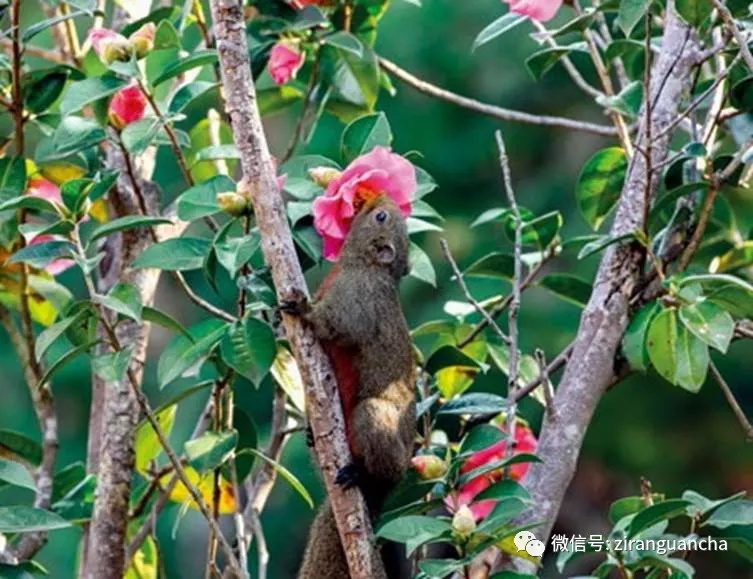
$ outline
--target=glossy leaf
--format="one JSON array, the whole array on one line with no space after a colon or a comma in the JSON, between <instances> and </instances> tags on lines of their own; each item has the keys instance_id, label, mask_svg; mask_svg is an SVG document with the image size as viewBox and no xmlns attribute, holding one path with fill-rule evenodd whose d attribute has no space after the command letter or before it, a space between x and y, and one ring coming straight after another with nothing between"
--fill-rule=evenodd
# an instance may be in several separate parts
<instances>
[{"instance_id":1,"label":"glossy leaf","mask_svg":"<svg viewBox=\"0 0 753 579\"><path fill-rule=\"evenodd\" d=\"M200 473L216 469L226 462L228 458L232 455L238 441L238 433L234 430L230 431L222 432L207 431L198 437L187 442L184 447L186 456L190 464Z\"/></svg>"},{"instance_id":2,"label":"glossy leaf","mask_svg":"<svg viewBox=\"0 0 753 579\"><path fill-rule=\"evenodd\" d=\"M60 113L64 116L70 115L80 110L87 105L91 104L99 100L109 96L128 85L128 81L117 76L111 75L96 77L92 77L85 80L73 83L69 86L60 104Z\"/></svg>"},{"instance_id":3,"label":"glossy leaf","mask_svg":"<svg viewBox=\"0 0 753 579\"><path fill-rule=\"evenodd\" d=\"M205 257L212 242L205 238L181 237L173 238L148 246L134 261L132 266L136 268L153 268L165 270L186 270L199 269L203 267Z\"/></svg>"},{"instance_id":4,"label":"glossy leaf","mask_svg":"<svg viewBox=\"0 0 753 579\"><path fill-rule=\"evenodd\" d=\"M118 283L110 290L106 296L96 296L94 301L117 313L130 318L137 322L141 322L141 315L143 307L139 290L130 284L122 283Z\"/></svg>"},{"instance_id":5,"label":"glossy leaf","mask_svg":"<svg viewBox=\"0 0 753 579\"><path fill-rule=\"evenodd\" d=\"M223 360L230 366L257 386L268 372L276 356L277 348L274 334L269 325L253 317L247 317L242 321L230 327L220 344L220 350Z\"/></svg>"},{"instance_id":6,"label":"glossy leaf","mask_svg":"<svg viewBox=\"0 0 753 579\"><path fill-rule=\"evenodd\" d=\"M627 160L623 150L618 147L611 147L599 151L587 161L582 170L576 186L576 196L579 207L585 219L594 230L598 230L616 203L619 198L625 178L627 167Z\"/></svg>"},{"instance_id":7,"label":"glossy leaf","mask_svg":"<svg viewBox=\"0 0 753 579\"><path fill-rule=\"evenodd\" d=\"M527 20L526 17L512 12L508 12L484 28L475 39L472 48L474 50L507 32Z\"/></svg>"},{"instance_id":8,"label":"glossy leaf","mask_svg":"<svg viewBox=\"0 0 753 579\"><path fill-rule=\"evenodd\" d=\"M646 341L646 336L650 325L656 315L660 310L660 306L655 302L644 306L633 316L623 337L622 342L622 354L625 356L632 370L645 371L650 363Z\"/></svg>"},{"instance_id":9,"label":"glossy leaf","mask_svg":"<svg viewBox=\"0 0 753 579\"><path fill-rule=\"evenodd\" d=\"M365 115L355 120L348 125L342 135L341 152L343 159L350 161L379 145L389 147L393 138L390 126L384 113L380 112L375 114Z\"/></svg>"},{"instance_id":10,"label":"glossy leaf","mask_svg":"<svg viewBox=\"0 0 753 579\"><path fill-rule=\"evenodd\" d=\"M70 527L71 523L52 512L37 508L27 506L17 505L13 506L0 507L0 533L14 533L38 531L50 531Z\"/></svg>"},{"instance_id":11,"label":"glossy leaf","mask_svg":"<svg viewBox=\"0 0 753 579\"><path fill-rule=\"evenodd\" d=\"M682 306L679 310L680 319L688 330L705 343L725 354L733 337L735 325L731 315L719 306L709 301L703 301L699 303Z\"/></svg>"}]
</instances>

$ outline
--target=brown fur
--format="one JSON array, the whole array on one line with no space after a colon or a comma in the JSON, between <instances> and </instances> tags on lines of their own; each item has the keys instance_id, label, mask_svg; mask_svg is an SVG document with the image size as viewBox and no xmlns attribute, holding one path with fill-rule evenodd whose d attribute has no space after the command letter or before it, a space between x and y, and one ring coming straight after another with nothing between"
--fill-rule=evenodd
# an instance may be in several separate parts
<instances>
[{"instance_id":1,"label":"brown fur","mask_svg":"<svg viewBox=\"0 0 753 579\"><path fill-rule=\"evenodd\" d=\"M398 208L387 197L380 197L362 210L356 218L343 248L337 272L327 289L304 314L320 340L344 347L353 352L353 364L357 381L352 414L345 417L354 461L360 471L359 485L374 516L387 493L397 484L408 467L412 451L415 427L414 371L411 341L398 298L398 282L408 271L408 241L406 224ZM329 503L325 501L312 526L299 579L348 579L348 569ZM386 219L381 223L375 216L380 212L387 213Z\"/></svg>"}]
</instances>

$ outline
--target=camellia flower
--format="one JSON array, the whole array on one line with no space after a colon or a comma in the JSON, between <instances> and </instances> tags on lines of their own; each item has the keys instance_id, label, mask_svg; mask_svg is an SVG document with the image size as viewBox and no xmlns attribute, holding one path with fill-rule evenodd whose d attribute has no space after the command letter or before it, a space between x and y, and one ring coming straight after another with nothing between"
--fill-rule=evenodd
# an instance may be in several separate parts
<instances>
[{"instance_id":1,"label":"camellia flower","mask_svg":"<svg viewBox=\"0 0 753 579\"><path fill-rule=\"evenodd\" d=\"M509 5L511 12L528 17L539 22L546 22L554 17L563 3L563 0L502 0Z\"/></svg>"},{"instance_id":2,"label":"camellia flower","mask_svg":"<svg viewBox=\"0 0 753 579\"><path fill-rule=\"evenodd\" d=\"M40 176L33 176L28 180L27 195L44 199L62 208L63 204L61 194L59 187L50 181ZM59 274L73 266L76 263L70 259L55 259L46 265L44 269L47 273L54 276ZM46 234L39 235L29 232L24 234L24 238L28 246L39 244L48 241L59 239L58 237Z\"/></svg>"},{"instance_id":3,"label":"camellia flower","mask_svg":"<svg viewBox=\"0 0 753 579\"><path fill-rule=\"evenodd\" d=\"M323 255L326 260L337 261L352 221L359 211L366 203L382 194L389 196L399 207L403 215L407 217L411 211L411 200L417 186L415 169L411 163L399 155L391 152L389 148L379 146L351 162L342 173L329 173L325 193L313 202L314 227L323 240Z\"/></svg>"},{"instance_id":4,"label":"camellia flower","mask_svg":"<svg viewBox=\"0 0 753 579\"><path fill-rule=\"evenodd\" d=\"M297 45L293 42L285 40L280 40L271 50L268 65L269 74L276 84L281 85L295 78L305 60L305 52L299 50Z\"/></svg>"},{"instance_id":5,"label":"camellia flower","mask_svg":"<svg viewBox=\"0 0 753 579\"><path fill-rule=\"evenodd\" d=\"M472 512L467 506L462 505L455 513L452 520L452 531L458 536L464 538L472 534L476 529L476 520Z\"/></svg>"},{"instance_id":6,"label":"camellia flower","mask_svg":"<svg viewBox=\"0 0 753 579\"><path fill-rule=\"evenodd\" d=\"M134 49L133 45L130 40L126 38L122 35L112 30L104 28L93 28L89 34L89 39L95 52L100 60L106 65L109 65L116 61L125 61L129 59Z\"/></svg>"},{"instance_id":7,"label":"camellia flower","mask_svg":"<svg viewBox=\"0 0 753 579\"><path fill-rule=\"evenodd\" d=\"M449 510L454 512L462 506L467 505L477 521L486 517L493 509L497 501L493 499L474 501L475 497L493 484L502 479L504 469L498 469L475 477L465 483L454 493L445 499L445 503ZM463 464L460 469L461 474L467 473L484 465L505 459L508 442L503 440L472 454ZM537 441L531 429L526 425L519 423L515 426L514 455L524 453L534 453L537 446ZM522 479L528 471L530 463L518 463L506 468L508 478L517 481Z\"/></svg>"},{"instance_id":8,"label":"camellia flower","mask_svg":"<svg viewBox=\"0 0 753 579\"><path fill-rule=\"evenodd\" d=\"M143 118L147 102L146 98L139 87L135 85L131 85L122 89L116 93L111 100L109 106L108 117L110 124L120 131L126 126Z\"/></svg>"}]
</instances>

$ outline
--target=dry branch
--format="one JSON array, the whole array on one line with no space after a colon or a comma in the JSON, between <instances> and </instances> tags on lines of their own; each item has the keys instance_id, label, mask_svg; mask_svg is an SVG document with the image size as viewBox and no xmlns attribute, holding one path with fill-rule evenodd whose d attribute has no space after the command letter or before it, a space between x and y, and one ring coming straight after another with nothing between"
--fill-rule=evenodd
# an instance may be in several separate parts
<instances>
[{"instance_id":1,"label":"dry branch","mask_svg":"<svg viewBox=\"0 0 753 579\"><path fill-rule=\"evenodd\" d=\"M211 5L222 79L226 97L226 109L231 122L235 143L240 152L244 179L248 185L262 239L262 249L266 262L270 267L279 300L291 300L307 294L305 282L294 248L283 201L277 187L272 162L264 134L251 75L243 14L238 0L212 0ZM362 494L357 489L343 490L333 483L336 472L352 460L344 432L344 422L331 366L324 352L311 331L297 318L285 315L283 319L285 330L305 383L309 419L314 434L316 451L352 577L356 579L368 579L385 576L379 558L375 556L371 526Z\"/></svg>"}]
</instances>

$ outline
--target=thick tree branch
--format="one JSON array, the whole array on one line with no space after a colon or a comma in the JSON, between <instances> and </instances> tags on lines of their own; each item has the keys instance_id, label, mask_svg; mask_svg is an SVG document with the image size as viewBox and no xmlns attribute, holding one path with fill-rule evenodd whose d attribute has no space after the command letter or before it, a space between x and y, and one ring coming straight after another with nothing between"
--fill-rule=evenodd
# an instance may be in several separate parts
<instances>
[{"instance_id":1,"label":"thick tree branch","mask_svg":"<svg viewBox=\"0 0 753 579\"><path fill-rule=\"evenodd\" d=\"M249 65L248 49L242 10L238 0L211 0L211 6L227 111L232 126L235 142L240 152L244 179L248 185L262 239L262 248L266 263L270 266L279 300L290 300L307 294L305 282L294 248L283 201L277 188L272 162L264 134ZM356 489L344 490L333 483L337 470L350 462L351 456L344 432L344 421L331 365L310 329L297 318L285 314L282 321L305 383L308 414L315 438L316 452L353 579L370 579L384 577L380 559L375 554L370 522L362 494Z\"/></svg>"},{"instance_id":2,"label":"thick tree branch","mask_svg":"<svg viewBox=\"0 0 753 579\"><path fill-rule=\"evenodd\" d=\"M622 244L608 249L602 259L591 298L583 313L571 356L554 400L556 419L549 415L545 416L537 453L544 463L534 465L525 483L532 497L534 506L526 513L525 521L541 521L536 536L546 543L573 475L585 434L598 401L613 378L613 362L628 319L629 299L638 280L643 256L641 249L634 244ZM679 103L692 82L691 68L697 61L699 46L691 30L676 16L673 3L669 0L662 47L653 69L650 97L652 104L650 122L658 135L677 116ZM647 189L647 164L644 155L634 155L629 167L611 234L617 236L643 228L646 207L655 192L658 180L651 180L651 188ZM668 136L653 141L651 149L653 166L658 166L668 155ZM642 113L638 143L645 149L646 119Z\"/></svg>"},{"instance_id":3,"label":"thick tree branch","mask_svg":"<svg viewBox=\"0 0 753 579\"><path fill-rule=\"evenodd\" d=\"M614 136L618 133L615 128L567 118L532 114L487 104L452 92L436 86L413 75L387 59L380 57L378 62L382 68L410 86L423 93L439 99L501 120L561 128L592 133L604 136Z\"/></svg>"}]
</instances>

